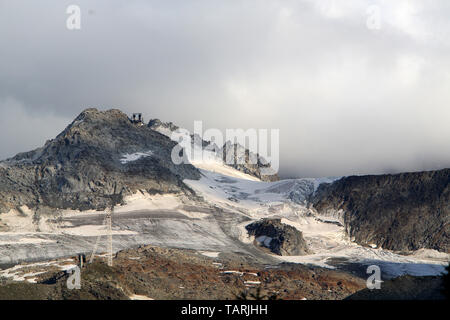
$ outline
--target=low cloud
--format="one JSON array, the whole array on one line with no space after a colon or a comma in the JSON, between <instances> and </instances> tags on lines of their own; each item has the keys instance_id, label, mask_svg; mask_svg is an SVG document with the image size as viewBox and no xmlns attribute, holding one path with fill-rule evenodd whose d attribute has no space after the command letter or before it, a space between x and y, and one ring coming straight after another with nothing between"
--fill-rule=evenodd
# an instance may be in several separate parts
<instances>
[{"instance_id":1,"label":"low cloud","mask_svg":"<svg viewBox=\"0 0 450 320\"><path fill-rule=\"evenodd\" d=\"M240 1L76 1L81 9L81 30L69 31L66 27L66 9L73 1L42 1L36 2L5 0L0 2L0 37L2 44L0 55L0 159L40 145L58 133L86 107L119 108L126 112L143 112L146 119L157 118L191 129L195 120L202 120L206 128L280 128L280 172L282 176L322 176L423 170L450 167L450 35L450 4L444 0L423 6L422 1L311 1ZM380 9L380 29L372 30L367 27L367 8L374 5Z\"/></svg>"}]
</instances>

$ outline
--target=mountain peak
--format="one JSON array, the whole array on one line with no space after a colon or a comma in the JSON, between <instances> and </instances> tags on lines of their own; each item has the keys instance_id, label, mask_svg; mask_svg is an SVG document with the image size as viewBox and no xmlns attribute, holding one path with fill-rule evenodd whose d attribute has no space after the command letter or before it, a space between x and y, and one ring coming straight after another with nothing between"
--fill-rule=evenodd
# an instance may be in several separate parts
<instances>
[{"instance_id":1,"label":"mountain peak","mask_svg":"<svg viewBox=\"0 0 450 320\"><path fill-rule=\"evenodd\" d=\"M96 108L87 108L80 113L75 119L74 122L81 121L108 121L112 122L117 121L125 121L130 119L128 117L125 113L118 109L110 109L103 111L99 110Z\"/></svg>"},{"instance_id":2,"label":"mountain peak","mask_svg":"<svg viewBox=\"0 0 450 320\"><path fill-rule=\"evenodd\" d=\"M0 169L0 185L4 186L0 191L0 211L25 205L31 208L41 206L53 208L92 209L105 206L111 197L117 195L121 196L144 190L150 193L159 192L181 192L189 194L190 190L183 184L183 179L198 179L200 175L197 169L189 164L175 165L171 159L171 152L176 143L146 126L135 126L125 113L117 109L103 111L93 108L85 110L54 139L50 140L42 147L32 151L19 154L5 162L5 170Z\"/></svg>"}]
</instances>

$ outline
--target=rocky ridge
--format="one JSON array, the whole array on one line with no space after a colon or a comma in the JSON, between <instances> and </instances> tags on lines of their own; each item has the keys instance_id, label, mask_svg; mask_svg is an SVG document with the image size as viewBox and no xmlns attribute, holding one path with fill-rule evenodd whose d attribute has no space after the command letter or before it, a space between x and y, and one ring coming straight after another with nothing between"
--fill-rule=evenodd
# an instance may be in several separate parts
<instances>
[{"instance_id":1,"label":"rocky ridge","mask_svg":"<svg viewBox=\"0 0 450 320\"><path fill-rule=\"evenodd\" d=\"M171 160L171 150L176 144L165 136L145 126L137 126L131 123L126 114L116 109L102 111L92 108L84 111L54 139L46 142L44 146L29 152L21 153L12 158L0 162L0 213L26 206L37 210L46 209L67 208L80 210L105 208L113 203L120 203L125 195L129 195L139 190L144 190L150 193L180 193L192 194L191 190L183 183L183 179L198 179L200 175L198 170L190 164L175 165Z\"/></svg>"},{"instance_id":2,"label":"rocky ridge","mask_svg":"<svg viewBox=\"0 0 450 320\"><path fill-rule=\"evenodd\" d=\"M391 175L374 175L345 177L330 184L321 184L310 202L320 215L332 215L340 219L346 229L347 234L359 244L376 246L394 250L416 250L422 248L428 248L446 252L450 252L450 169L432 171L407 173Z\"/></svg>"},{"instance_id":3,"label":"rocky ridge","mask_svg":"<svg viewBox=\"0 0 450 320\"><path fill-rule=\"evenodd\" d=\"M192 144L206 150L213 150L216 154L218 159L220 159L229 166L242 172L258 178L263 181L278 181L279 178L276 172L271 168L271 164L261 156L250 151L238 143L233 143L227 140L222 146L218 146L210 141L206 141L196 134L191 134L190 136ZM149 121L148 126L152 129L170 137L172 133L181 128L170 122L163 122L158 119L153 119ZM232 159L232 163L228 163L227 159Z\"/></svg>"}]
</instances>

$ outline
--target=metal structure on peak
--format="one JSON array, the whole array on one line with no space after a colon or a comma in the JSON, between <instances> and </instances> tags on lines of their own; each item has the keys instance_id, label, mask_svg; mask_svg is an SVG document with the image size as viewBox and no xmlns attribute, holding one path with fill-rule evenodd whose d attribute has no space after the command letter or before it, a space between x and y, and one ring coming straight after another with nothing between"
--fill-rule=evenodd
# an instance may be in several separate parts
<instances>
[{"instance_id":1,"label":"metal structure on peak","mask_svg":"<svg viewBox=\"0 0 450 320\"><path fill-rule=\"evenodd\" d=\"M138 125L142 125L144 124L144 120L142 114L143 113L133 113L131 119L130 117L130 121L134 124Z\"/></svg>"}]
</instances>

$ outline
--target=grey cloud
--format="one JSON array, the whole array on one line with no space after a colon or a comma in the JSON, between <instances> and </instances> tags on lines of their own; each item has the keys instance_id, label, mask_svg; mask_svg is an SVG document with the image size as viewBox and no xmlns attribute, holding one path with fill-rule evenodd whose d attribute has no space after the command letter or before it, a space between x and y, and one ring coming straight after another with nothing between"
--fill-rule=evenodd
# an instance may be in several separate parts
<instances>
[{"instance_id":1,"label":"grey cloud","mask_svg":"<svg viewBox=\"0 0 450 320\"><path fill-rule=\"evenodd\" d=\"M126 112L142 111L146 118L161 118L192 130L194 120L203 120L205 128L280 128L281 176L320 176L424 170L450 166L450 91L450 25L448 18L450 7L447 1L436 1L424 8L420 1L349 1L344 3L331 1L244 1L41 1L37 2L4 0L0 2L0 108L1 122L0 159L37 146L57 133L85 107L111 108L116 106ZM81 31L66 30L66 7L77 3L82 9ZM366 27L366 8L375 2L381 9L381 30L373 31ZM7 119L12 115L21 117L20 125L14 126Z\"/></svg>"}]
</instances>

